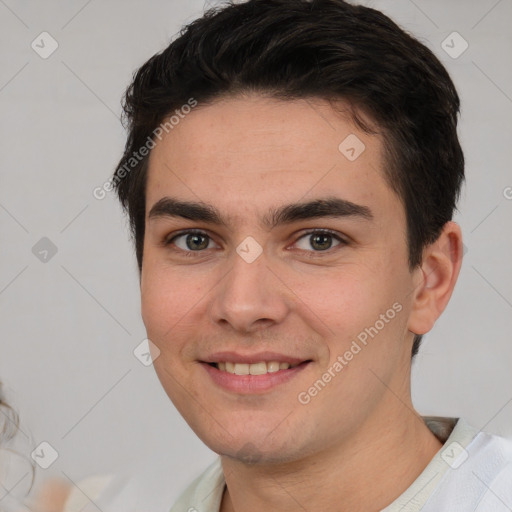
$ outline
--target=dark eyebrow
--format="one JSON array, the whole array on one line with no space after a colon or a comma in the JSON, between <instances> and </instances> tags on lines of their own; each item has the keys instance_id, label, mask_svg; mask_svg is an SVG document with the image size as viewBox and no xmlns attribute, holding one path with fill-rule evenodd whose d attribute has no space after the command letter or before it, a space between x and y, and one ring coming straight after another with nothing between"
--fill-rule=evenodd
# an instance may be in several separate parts
<instances>
[{"instance_id":1,"label":"dark eyebrow","mask_svg":"<svg viewBox=\"0 0 512 512\"><path fill-rule=\"evenodd\" d=\"M369 208L338 197L329 197L322 199L318 199L302 203L293 203L271 210L261 221L261 225L266 228L271 229L279 225L289 224L299 220L303 220L326 217L355 217L367 220L373 220L373 214ZM184 201L169 197L164 197L154 204L148 214L148 219L174 217L213 224L229 228L229 220L223 218L221 213L214 206L199 202Z\"/></svg>"}]
</instances>

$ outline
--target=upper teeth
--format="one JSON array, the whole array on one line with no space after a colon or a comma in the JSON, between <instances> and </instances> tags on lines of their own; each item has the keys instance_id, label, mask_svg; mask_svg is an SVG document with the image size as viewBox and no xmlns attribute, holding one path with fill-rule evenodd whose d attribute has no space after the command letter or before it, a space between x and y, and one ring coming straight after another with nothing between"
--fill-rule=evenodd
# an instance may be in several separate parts
<instances>
[{"instance_id":1,"label":"upper teeth","mask_svg":"<svg viewBox=\"0 0 512 512\"><path fill-rule=\"evenodd\" d=\"M298 365L291 365L290 363L273 361L269 362L265 362L261 362L249 364L243 363L221 362L217 363L217 368L220 370L239 375L262 375L267 373L271 373L297 366Z\"/></svg>"}]
</instances>

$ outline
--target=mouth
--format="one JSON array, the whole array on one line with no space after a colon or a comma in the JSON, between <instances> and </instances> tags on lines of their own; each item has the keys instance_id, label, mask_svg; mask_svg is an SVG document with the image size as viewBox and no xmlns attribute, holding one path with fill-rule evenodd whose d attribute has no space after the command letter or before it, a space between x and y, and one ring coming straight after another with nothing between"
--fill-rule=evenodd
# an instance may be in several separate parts
<instances>
[{"instance_id":1,"label":"mouth","mask_svg":"<svg viewBox=\"0 0 512 512\"><path fill-rule=\"evenodd\" d=\"M303 364L311 362L311 360L307 360L300 363L294 363L274 361L262 361L254 363L238 363L227 361L213 362L208 364L220 371L242 376L243 375L253 375L257 376L272 373L276 373L283 370L293 369Z\"/></svg>"},{"instance_id":2,"label":"mouth","mask_svg":"<svg viewBox=\"0 0 512 512\"><path fill-rule=\"evenodd\" d=\"M224 390L238 394L246 395L266 393L277 387L286 383L295 378L312 363L312 359L303 360L282 355L270 353L248 356L230 353L220 353L211 357L210 361L199 361L209 377L211 382Z\"/></svg>"}]
</instances>

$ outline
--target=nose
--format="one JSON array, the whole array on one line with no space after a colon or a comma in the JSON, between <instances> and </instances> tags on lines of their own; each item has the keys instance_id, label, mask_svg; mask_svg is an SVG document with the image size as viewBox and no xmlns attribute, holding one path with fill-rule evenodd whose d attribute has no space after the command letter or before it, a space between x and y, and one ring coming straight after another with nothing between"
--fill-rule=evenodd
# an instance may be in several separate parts
<instances>
[{"instance_id":1,"label":"nose","mask_svg":"<svg viewBox=\"0 0 512 512\"><path fill-rule=\"evenodd\" d=\"M213 322L224 327L230 326L234 331L247 334L270 327L283 321L288 313L292 302L290 295L275 271L270 268L268 259L264 251L257 259L249 263L236 253L230 258L231 268L213 291L213 299L210 310L210 314Z\"/></svg>"}]
</instances>

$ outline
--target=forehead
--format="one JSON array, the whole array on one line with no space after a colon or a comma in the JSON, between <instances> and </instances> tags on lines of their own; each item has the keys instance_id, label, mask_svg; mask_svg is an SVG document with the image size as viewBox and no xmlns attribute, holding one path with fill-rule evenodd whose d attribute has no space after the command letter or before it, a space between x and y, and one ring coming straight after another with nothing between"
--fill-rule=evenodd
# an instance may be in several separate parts
<instances>
[{"instance_id":1,"label":"forehead","mask_svg":"<svg viewBox=\"0 0 512 512\"><path fill-rule=\"evenodd\" d=\"M372 205L377 214L400 215L397 198L383 177L382 136L366 134L356 127L347 113L347 105L340 102L335 108L326 101L316 99L285 101L253 95L244 97L226 98L208 105L196 107L157 142L150 155L146 199L146 214L161 197L170 196L213 205L228 216L232 222L245 222L247 213L260 211L262 219L269 207L334 195L355 204Z\"/></svg>"}]
</instances>

